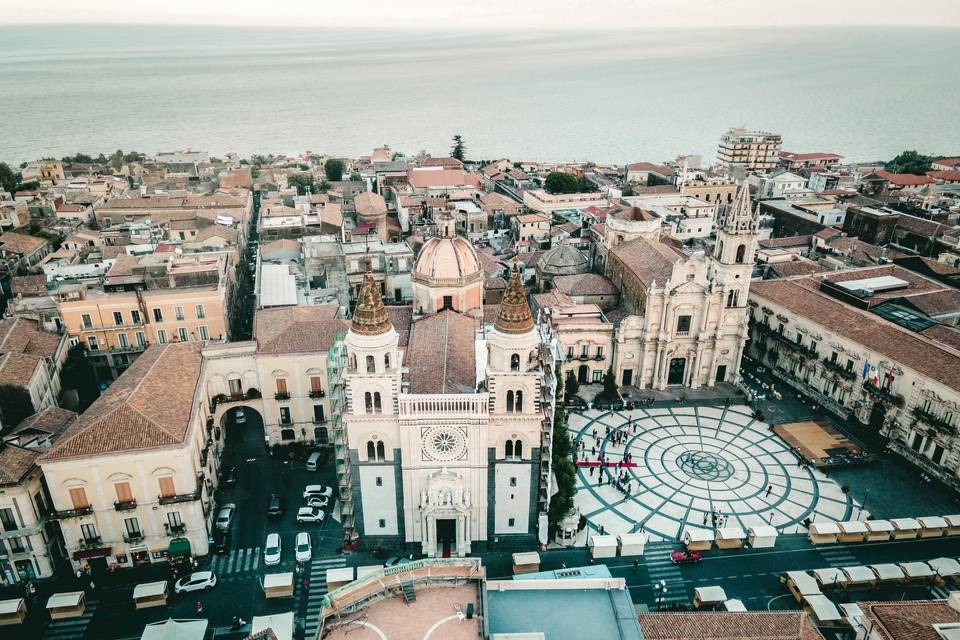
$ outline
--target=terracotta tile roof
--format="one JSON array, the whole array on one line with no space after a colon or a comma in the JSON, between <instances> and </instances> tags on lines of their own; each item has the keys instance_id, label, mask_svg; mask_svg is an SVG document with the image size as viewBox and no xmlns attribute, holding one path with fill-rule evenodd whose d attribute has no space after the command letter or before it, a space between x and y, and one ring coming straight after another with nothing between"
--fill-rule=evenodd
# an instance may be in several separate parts
<instances>
[{"instance_id":1,"label":"terracotta tile roof","mask_svg":"<svg viewBox=\"0 0 960 640\"><path fill-rule=\"evenodd\" d=\"M299 353L314 352L325 353L332 345L337 334L349 330L350 322L337 317L340 308L336 303L302 307L282 307L259 310L256 315L256 326L254 336L258 344L257 353L270 354Z\"/></svg>"},{"instance_id":2,"label":"terracotta tile roof","mask_svg":"<svg viewBox=\"0 0 960 640\"><path fill-rule=\"evenodd\" d=\"M934 179L924 175L920 176L911 174L893 173L881 169L875 171L871 174L879 177L893 184L901 187L912 186L916 186L935 183ZM865 176L867 179L869 176Z\"/></svg>"},{"instance_id":3,"label":"terracotta tile roof","mask_svg":"<svg viewBox=\"0 0 960 640\"><path fill-rule=\"evenodd\" d=\"M17 316L0 321L0 384L8 384L25 388L38 368L42 366L44 358L56 358L62 339L60 335L42 331L38 321L34 319Z\"/></svg>"},{"instance_id":4,"label":"terracotta tile roof","mask_svg":"<svg viewBox=\"0 0 960 640\"><path fill-rule=\"evenodd\" d=\"M665 176L669 176L673 175L673 170L669 167L647 162L637 162L628 164L626 166L627 171L634 172L654 172Z\"/></svg>"},{"instance_id":5,"label":"terracotta tile roof","mask_svg":"<svg viewBox=\"0 0 960 640\"><path fill-rule=\"evenodd\" d=\"M9 435L20 435L31 433L59 434L78 417L76 412L58 407L53 407L41 411L23 420Z\"/></svg>"},{"instance_id":6,"label":"terracotta tile roof","mask_svg":"<svg viewBox=\"0 0 960 640\"><path fill-rule=\"evenodd\" d=\"M218 224L210 225L199 231L195 239L197 241L202 241L212 237L217 237L225 239L229 242L236 243L240 234L237 229Z\"/></svg>"},{"instance_id":7,"label":"terracotta tile roof","mask_svg":"<svg viewBox=\"0 0 960 640\"><path fill-rule=\"evenodd\" d=\"M800 247L801 246L809 247L811 243L811 235L799 235L780 238L771 238L759 241L759 246L766 249L773 248Z\"/></svg>"},{"instance_id":8,"label":"terracotta tile roof","mask_svg":"<svg viewBox=\"0 0 960 640\"><path fill-rule=\"evenodd\" d=\"M828 269L815 262L808 260L795 260L790 262L772 263L769 268L769 271L781 278L822 272Z\"/></svg>"},{"instance_id":9,"label":"terracotta tile roof","mask_svg":"<svg viewBox=\"0 0 960 640\"><path fill-rule=\"evenodd\" d=\"M939 237L950 228L940 223L922 218L901 213L898 217L896 225L898 229L906 229L917 234L929 237Z\"/></svg>"},{"instance_id":10,"label":"terracotta tile roof","mask_svg":"<svg viewBox=\"0 0 960 640\"><path fill-rule=\"evenodd\" d=\"M387 208L384 198L377 193L369 192L362 192L355 197L353 202L355 210L358 215L367 217L382 216L386 214Z\"/></svg>"},{"instance_id":11,"label":"terracotta tile roof","mask_svg":"<svg viewBox=\"0 0 960 640\"><path fill-rule=\"evenodd\" d=\"M412 315L413 309L411 305L393 306L386 306L387 314L399 338L399 346L407 346L409 339L410 329L412 321Z\"/></svg>"},{"instance_id":12,"label":"terracotta tile roof","mask_svg":"<svg viewBox=\"0 0 960 640\"><path fill-rule=\"evenodd\" d=\"M634 274L642 284L648 286L655 281L662 285L671 277L674 264L678 262L681 258L676 251L663 243L650 241L642 236L631 241L618 245L611 250L611 254L621 261L625 268Z\"/></svg>"},{"instance_id":13,"label":"terracotta tile roof","mask_svg":"<svg viewBox=\"0 0 960 640\"><path fill-rule=\"evenodd\" d=\"M477 174L467 173L460 169L429 169L425 170L411 169L407 171L407 182L415 188L430 188L455 187L470 186L480 188L482 181Z\"/></svg>"},{"instance_id":14,"label":"terracotta tile roof","mask_svg":"<svg viewBox=\"0 0 960 640\"><path fill-rule=\"evenodd\" d=\"M944 290L927 292L914 295L907 295L902 300L908 304L925 313L932 316L956 312L960 312L960 291L953 289L942 289Z\"/></svg>"},{"instance_id":15,"label":"terracotta tile roof","mask_svg":"<svg viewBox=\"0 0 960 640\"><path fill-rule=\"evenodd\" d=\"M553 282L555 288L560 292L571 296L578 295L612 295L617 293L617 290L611 281L604 276L592 273L586 273L574 275L558 276L554 277Z\"/></svg>"},{"instance_id":16,"label":"terracotta tile roof","mask_svg":"<svg viewBox=\"0 0 960 640\"><path fill-rule=\"evenodd\" d=\"M46 284L46 278L43 274L39 275L16 276L12 278L10 284L11 292L14 296L21 294L28 297L30 296L47 295Z\"/></svg>"},{"instance_id":17,"label":"terracotta tile roof","mask_svg":"<svg viewBox=\"0 0 960 640\"><path fill-rule=\"evenodd\" d=\"M800 317L811 319L830 330L921 374L934 379L955 390L960 391L960 354L911 332L868 311L857 309L812 288L816 276L809 276L798 279L784 279L756 282L751 285L751 296L756 296L760 305L767 301L781 306ZM857 269L855 273L858 278L872 277Z\"/></svg>"},{"instance_id":18,"label":"terracotta tile roof","mask_svg":"<svg viewBox=\"0 0 960 640\"><path fill-rule=\"evenodd\" d=\"M266 257L270 254L276 251L289 251L299 253L301 252L301 246L298 241L290 239L279 239L274 241L268 242L260 248L261 257Z\"/></svg>"},{"instance_id":19,"label":"terracotta tile roof","mask_svg":"<svg viewBox=\"0 0 960 640\"><path fill-rule=\"evenodd\" d=\"M822 635L804 612L747 612L743 613L727 612L684 612L680 613L642 613L637 616L645 640L822 640Z\"/></svg>"},{"instance_id":20,"label":"terracotta tile roof","mask_svg":"<svg viewBox=\"0 0 960 640\"><path fill-rule=\"evenodd\" d=\"M30 255L49 243L45 239L15 232L8 232L0 236L0 250L17 254L23 256Z\"/></svg>"},{"instance_id":21,"label":"terracotta tile roof","mask_svg":"<svg viewBox=\"0 0 960 640\"><path fill-rule=\"evenodd\" d=\"M451 157L428 157L418 161L418 165L423 166L439 166L448 169L463 169L463 163L455 158Z\"/></svg>"},{"instance_id":22,"label":"terracotta tile roof","mask_svg":"<svg viewBox=\"0 0 960 640\"><path fill-rule=\"evenodd\" d=\"M946 182L960 182L960 170L953 170L951 171L933 171L927 172L928 176L938 180L942 180Z\"/></svg>"},{"instance_id":23,"label":"terracotta tile roof","mask_svg":"<svg viewBox=\"0 0 960 640\"><path fill-rule=\"evenodd\" d=\"M152 345L66 430L52 449L40 461L90 456L97 456L160 447L177 446L186 440L193 415L193 403L199 381L202 362L200 341Z\"/></svg>"},{"instance_id":24,"label":"terracotta tile roof","mask_svg":"<svg viewBox=\"0 0 960 640\"><path fill-rule=\"evenodd\" d=\"M801 161L819 159L827 160L834 159L842 159L841 155L830 153L815 152L803 153L798 153L780 150L779 154L781 158L796 161Z\"/></svg>"},{"instance_id":25,"label":"terracotta tile roof","mask_svg":"<svg viewBox=\"0 0 960 640\"><path fill-rule=\"evenodd\" d=\"M960 331L953 327L940 324L936 324L922 331L922 335L930 339L953 348L960 351Z\"/></svg>"},{"instance_id":26,"label":"terracotta tile roof","mask_svg":"<svg viewBox=\"0 0 960 640\"><path fill-rule=\"evenodd\" d=\"M952 158L948 159L943 159L934 161L935 163L943 166L956 167L960 167L960 158Z\"/></svg>"},{"instance_id":27,"label":"terracotta tile roof","mask_svg":"<svg viewBox=\"0 0 960 640\"><path fill-rule=\"evenodd\" d=\"M647 210L635 206L632 206L613 211L609 214L618 220L629 221L648 221L657 219L659 216Z\"/></svg>"},{"instance_id":28,"label":"terracotta tile roof","mask_svg":"<svg viewBox=\"0 0 960 640\"><path fill-rule=\"evenodd\" d=\"M864 624L870 628L872 633L890 640L941 640L942 636L933 628L933 624L960 624L960 612L953 609L944 601L921 600L917 601L874 602L860 602L859 606L864 615Z\"/></svg>"},{"instance_id":29,"label":"terracotta tile roof","mask_svg":"<svg viewBox=\"0 0 960 640\"><path fill-rule=\"evenodd\" d=\"M828 227L820 230L813 235L816 237L824 240L828 240L836 236L840 236L841 232L836 229Z\"/></svg>"},{"instance_id":30,"label":"terracotta tile roof","mask_svg":"<svg viewBox=\"0 0 960 640\"><path fill-rule=\"evenodd\" d=\"M17 485L34 466L36 459L47 450L6 445L0 451L0 486Z\"/></svg>"},{"instance_id":31,"label":"terracotta tile roof","mask_svg":"<svg viewBox=\"0 0 960 640\"><path fill-rule=\"evenodd\" d=\"M901 251L888 247L880 247L849 236L838 236L828 240L828 245L831 250L847 255L851 259L859 262L876 263L883 257L890 260L908 255Z\"/></svg>"},{"instance_id":32,"label":"terracotta tile roof","mask_svg":"<svg viewBox=\"0 0 960 640\"><path fill-rule=\"evenodd\" d=\"M409 371L409 392L415 394L458 393L473 393L476 389L476 370L475 337L476 323L474 319L451 310L444 310L415 322L412 328L407 355Z\"/></svg>"}]
</instances>

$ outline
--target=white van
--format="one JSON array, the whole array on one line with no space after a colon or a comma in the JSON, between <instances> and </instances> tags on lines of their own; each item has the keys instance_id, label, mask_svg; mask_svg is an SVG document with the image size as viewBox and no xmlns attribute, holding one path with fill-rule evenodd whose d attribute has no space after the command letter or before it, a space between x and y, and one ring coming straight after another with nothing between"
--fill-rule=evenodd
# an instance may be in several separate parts
<instances>
[{"instance_id":1,"label":"white van","mask_svg":"<svg viewBox=\"0 0 960 640\"><path fill-rule=\"evenodd\" d=\"M316 471L320 462L321 454L318 452L313 452L308 458L306 462L306 470L311 471Z\"/></svg>"}]
</instances>

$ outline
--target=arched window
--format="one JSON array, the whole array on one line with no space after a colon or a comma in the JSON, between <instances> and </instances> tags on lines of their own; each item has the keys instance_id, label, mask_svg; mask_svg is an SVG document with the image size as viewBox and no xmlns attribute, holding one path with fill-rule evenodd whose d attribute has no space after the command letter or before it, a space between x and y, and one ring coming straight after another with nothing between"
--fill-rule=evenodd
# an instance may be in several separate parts
<instances>
[{"instance_id":1,"label":"arched window","mask_svg":"<svg viewBox=\"0 0 960 640\"><path fill-rule=\"evenodd\" d=\"M385 461L385 447L383 441L378 441L376 447L376 459L379 461Z\"/></svg>"},{"instance_id":2,"label":"arched window","mask_svg":"<svg viewBox=\"0 0 960 640\"><path fill-rule=\"evenodd\" d=\"M371 355L366 355L366 367L367 373L375 373L375 358Z\"/></svg>"},{"instance_id":3,"label":"arched window","mask_svg":"<svg viewBox=\"0 0 960 640\"><path fill-rule=\"evenodd\" d=\"M391 354L388 353L384 354L384 365L385 369L389 369L391 365L390 364L390 355Z\"/></svg>"},{"instance_id":4,"label":"arched window","mask_svg":"<svg viewBox=\"0 0 960 640\"><path fill-rule=\"evenodd\" d=\"M365 409L367 413L371 413L373 409L373 395L369 392L365 392L364 396L365 404Z\"/></svg>"},{"instance_id":5,"label":"arched window","mask_svg":"<svg viewBox=\"0 0 960 640\"><path fill-rule=\"evenodd\" d=\"M520 367L520 355L515 353L511 355L511 371L519 371Z\"/></svg>"},{"instance_id":6,"label":"arched window","mask_svg":"<svg viewBox=\"0 0 960 640\"><path fill-rule=\"evenodd\" d=\"M505 456L510 459L513 455L513 440L507 440L505 444Z\"/></svg>"},{"instance_id":7,"label":"arched window","mask_svg":"<svg viewBox=\"0 0 960 640\"><path fill-rule=\"evenodd\" d=\"M514 412L514 390L508 390L507 393L506 404L506 408L507 412Z\"/></svg>"},{"instance_id":8,"label":"arched window","mask_svg":"<svg viewBox=\"0 0 960 640\"><path fill-rule=\"evenodd\" d=\"M518 439L515 441L513 449L514 449L514 455L517 459L522 457L522 441Z\"/></svg>"},{"instance_id":9,"label":"arched window","mask_svg":"<svg viewBox=\"0 0 960 640\"><path fill-rule=\"evenodd\" d=\"M382 413L382 405L381 396L380 392L374 392L373 397L374 413Z\"/></svg>"},{"instance_id":10,"label":"arched window","mask_svg":"<svg viewBox=\"0 0 960 640\"><path fill-rule=\"evenodd\" d=\"M711 196L710 194L706 194L706 202L710 202L711 200Z\"/></svg>"},{"instance_id":11,"label":"arched window","mask_svg":"<svg viewBox=\"0 0 960 640\"><path fill-rule=\"evenodd\" d=\"M517 390L515 394L515 408L516 412L523 412L523 394L521 390Z\"/></svg>"},{"instance_id":12,"label":"arched window","mask_svg":"<svg viewBox=\"0 0 960 640\"><path fill-rule=\"evenodd\" d=\"M727 307L736 307L738 302L738 292L732 289L728 294L727 303Z\"/></svg>"},{"instance_id":13,"label":"arched window","mask_svg":"<svg viewBox=\"0 0 960 640\"><path fill-rule=\"evenodd\" d=\"M376 453L375 444L372 440L367 442L367 456L368 460L374 460L376 457Z\"/></svg>"},{"instance_id":14,"label":"arched window","mask_svg":"<svg viewBox=\"0 0 960 640\"><path fill-rule=\"evenodd\" d=\"M742 264L745 258L746 246L745 244L741 244L737 249L735 261L738 264Z\"/></svg>"},{"instance_id":15,"label":"arched window","mask_svg":"<svg viewBox=\"0 0 960 640\"><path fill-rule=\"evenodd\" d=\"M352 370L356 370L357 366L356 354L350 354L350 363L349 365Z\"/></svg>"}]
</instances>

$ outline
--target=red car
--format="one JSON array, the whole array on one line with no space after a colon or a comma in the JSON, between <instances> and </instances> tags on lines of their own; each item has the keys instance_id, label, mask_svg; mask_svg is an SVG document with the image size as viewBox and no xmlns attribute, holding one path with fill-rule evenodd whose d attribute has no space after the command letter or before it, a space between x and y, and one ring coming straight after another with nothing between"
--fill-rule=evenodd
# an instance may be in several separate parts
<instances>
[{"instance_id":1,"label":"red car","mask_svg":"<svg viewBox=\"0 0 960 640\"><path fill-rule=\"evenodd\" d=\"M679 550L671 553L671 561L675 564L679 565L684 564L694 564L699 562L703 559L701 553L697 551L687 551Z\"/></svg>"}]
</instances>

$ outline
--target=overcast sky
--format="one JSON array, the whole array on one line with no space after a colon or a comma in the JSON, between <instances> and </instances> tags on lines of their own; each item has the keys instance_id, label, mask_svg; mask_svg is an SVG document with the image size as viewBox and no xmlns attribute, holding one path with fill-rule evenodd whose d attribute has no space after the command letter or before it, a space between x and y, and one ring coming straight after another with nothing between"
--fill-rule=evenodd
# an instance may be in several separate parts
<instances>
[{"instance_id":1,"label":"overcast sky","mask_svg":"<svg viewBox=\"0 0 960 640\"><path fill-rule=\"evenodd\" d=\"M960 27L960 0L810 0L787 2L772 0L336 0L127 0L46 0L39 2L0 0L0 25L22 23L105 22L171 24L201 24L455 28L572 28L694 26L899 25Z\"/></svg>"}]
</instances>

